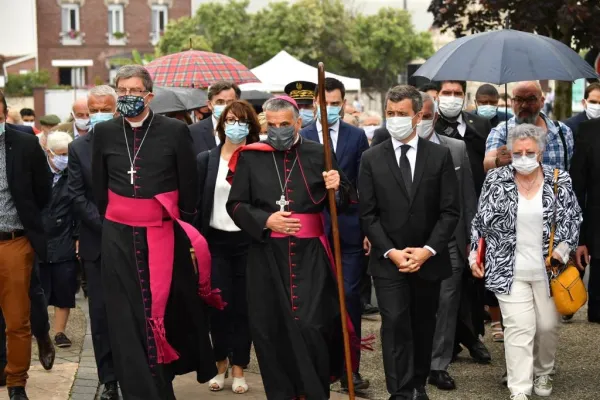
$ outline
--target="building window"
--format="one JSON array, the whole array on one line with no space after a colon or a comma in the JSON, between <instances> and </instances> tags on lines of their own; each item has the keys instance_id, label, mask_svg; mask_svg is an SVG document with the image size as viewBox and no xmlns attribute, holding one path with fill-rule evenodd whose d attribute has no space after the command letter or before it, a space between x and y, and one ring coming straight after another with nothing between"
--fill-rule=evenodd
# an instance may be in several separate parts
<instances>
[{"instance_id":1,"label":"building window","mask_svg":"<svg viewBox=\"0 0 600 400\"><path fill-rule=\"evenodd\" d=\"M85 79L85 67L62 67L58 68L59 74L59 85L69 86L74 88L78 88L86 86Z\"/></svg>"},{"instance_id":2,"label":"building window","mask_svg":"<svg viewBox=\"0 0 600 400\"><path fill-rule=\"evenodd\" d=\"M108 37L110 45L125 45L127 41L126 40L126 35L124 27L124 8L122 4L113 4L108 6Z\"/></svg>"},{"instance_id":3,"label":"building window","mask_svg":"<svg viewBox=\"0 0 600 400\"><path fill-rule=\"evenodd\" d=\"M80 6L77 4L70 4L61 4L61 37L63 45L82 45L82 35L80 31Z\"/></svg>"},{"instance_id":4,"label":"building window","mask_svg":"<svg viewBox=\"0 0 600 400\"><path fill-rule=\"evenodd\" d=\"M150 40L153 45L157 45L161 37L164 33L168 20L168 6L163 4L159 5L152 5L152 14Z\"/></svg>"}]
</instances>

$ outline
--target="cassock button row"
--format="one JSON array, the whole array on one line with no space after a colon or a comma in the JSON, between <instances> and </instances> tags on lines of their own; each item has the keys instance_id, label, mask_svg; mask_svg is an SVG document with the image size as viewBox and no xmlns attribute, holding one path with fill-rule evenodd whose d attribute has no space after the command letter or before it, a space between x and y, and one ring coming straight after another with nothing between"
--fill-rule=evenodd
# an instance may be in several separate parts
<instances>
[{"instance_id":1,"label":"cassock button row","mask_svg":"<svg viewBox=\"0 0 600 400\"><path fill-rule=\"evenodd\" d=\"M297 305L296 307L295 305L293 308L293 311L297 311L298 309Z\"/></svg>"}]
</instances>

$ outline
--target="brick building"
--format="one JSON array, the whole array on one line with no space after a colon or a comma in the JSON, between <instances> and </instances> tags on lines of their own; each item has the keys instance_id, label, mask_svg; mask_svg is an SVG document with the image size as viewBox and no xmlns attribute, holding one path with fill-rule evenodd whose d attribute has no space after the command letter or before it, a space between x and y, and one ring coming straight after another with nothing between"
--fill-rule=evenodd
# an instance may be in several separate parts
<instances>
[{"instance_id":1,"label":"brick building","mask_svg":"<svg viewBox=\"0 0 600 400\"><path fill-rule=\"evenodd\" d=\"M129 58L133 50L138 50L141 54L152 53L167 25L168 21L191 15L191 0L36 0L37 15L38 67L49 71L54 84L82 87L102 82L110 82L114 76L116 68L110 64L111 58Z\"/></svg>"}]
</instances>

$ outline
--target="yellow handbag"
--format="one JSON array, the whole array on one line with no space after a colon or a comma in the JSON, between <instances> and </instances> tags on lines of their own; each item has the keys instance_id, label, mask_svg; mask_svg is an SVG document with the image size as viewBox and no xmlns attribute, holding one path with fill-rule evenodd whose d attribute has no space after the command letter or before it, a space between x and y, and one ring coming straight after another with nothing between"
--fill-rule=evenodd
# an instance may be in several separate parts
<instances>
[{"instance_id":1,"label":"yellow handbag","mask_svg":"<svg viewBox=\"0 0 600 400\"><path fill-rule=\"evenodd\" d=\"M570 258L566 265L557 262L552 256L554 245L554 239L556 224L556 206L558 187L558 176L559 170L555 168L554 175L554 192L555 196L554 211L554 218L550 234L549 255L546 261L547 268L551 275L550 280L551 295L552 295L558 312L562 315L571 315L577 312L587 301L587 292L584 284L572 258Z\"/></svg>"}]
</instances>

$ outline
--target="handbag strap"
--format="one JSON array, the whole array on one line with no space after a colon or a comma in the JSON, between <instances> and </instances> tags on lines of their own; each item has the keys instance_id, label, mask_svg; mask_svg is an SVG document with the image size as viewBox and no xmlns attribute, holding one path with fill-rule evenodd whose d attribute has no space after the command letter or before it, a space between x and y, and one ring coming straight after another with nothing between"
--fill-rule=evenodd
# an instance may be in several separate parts
<instances>
[{"instance_id":1,"label":"handbag strap","mask_svg":"<svg viewBox=\"0 0 600 400\"><path fill-rule=\"evenodd\" d=\"M556 221L558 189L558 182L559 168L554 169L553 189L554 195L553 214L553 218L551 228L549 246L549 257L552 257L554 246L554 241L556 225Z\"/></svg>"}]
</instances>

